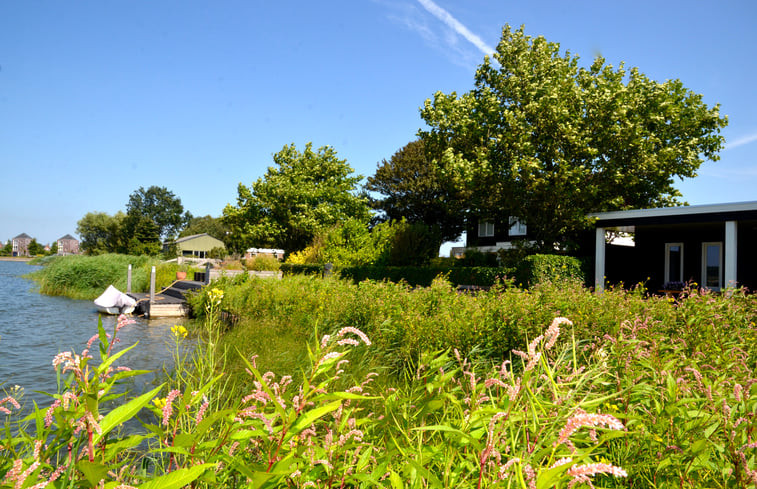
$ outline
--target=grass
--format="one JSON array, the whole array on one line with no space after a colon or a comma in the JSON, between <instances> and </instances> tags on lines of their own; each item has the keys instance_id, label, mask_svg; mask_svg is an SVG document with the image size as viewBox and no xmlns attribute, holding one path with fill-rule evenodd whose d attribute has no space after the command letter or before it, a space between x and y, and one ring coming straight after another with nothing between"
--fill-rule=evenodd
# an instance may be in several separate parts
<instances>
[{"instance_id":1,"label":"grass","mask_svg":"<svg viewBox=\"0 0 757 489\"><path fill-rule=\"evenodd\" d=\"M92 300L98 296L111 284L121 291L126 291L128 266L132 264L132 292L145 292L149 291L151 267L156 266L156 289L159 290L169 285L176 280L176 273L180 268L176 263L163 263L155 258L143 256L133 256L117 254L106 254L94 256L71 255L46 259L43 263L44 267L28 275L39 283L41 294L66 296L75 299Z\"/></svg>"}]
</instances>

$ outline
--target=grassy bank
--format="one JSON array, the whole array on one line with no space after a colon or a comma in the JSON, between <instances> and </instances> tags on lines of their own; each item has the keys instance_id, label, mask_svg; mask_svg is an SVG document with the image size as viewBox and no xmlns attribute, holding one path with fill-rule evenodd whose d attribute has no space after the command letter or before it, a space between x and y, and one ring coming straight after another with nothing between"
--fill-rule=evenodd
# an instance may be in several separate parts
<instances>
[{"instance_id":1,"label":"grassy bank","mask_svg":"<svg viewBox=\"0 0 757 489\"><path fill-rule=\"evenodd\" d=\"M92 300L98 296L111 284L122 291L126 290L128 265L132 264L132 292L148 292L150 283L150 271L152 266L156 266L156 287L159 289L168 285L175 280L175 274L178 269L177 264L166 264L157 259L149 257L114 254L105 254L96 256L73 255L47 258L42 262L43 268L28 275L39 283L41 293L49 295L58 295L78 299Z\"/></svg>"},{"instance_id":2,"label":"grassy bank","mask_svg":"<svg viewBox=\"0 0 757 489\"><path fill-rule=\"evenodd\" d=\"M393 284L292 277L280 281L238 277L216 282L192 300L201 325L195 333L203 340L164 385L109 410L110 388L136 372L116 368L120 354L112 351L117 331L110 337L103 331L91 340L94 359L68 352L54 362L64 381L52 407L39 409L28 421L5 430L0 442L0 487L26 487L54 479L58 487L223 487L488 488L644 487L733 488L750 487L757 479L757 353L757 299L737 291L724 295L689 290L676 302L663 298L646 298L642 291L610 290L598 297L574 283L546 283L528 290L496 289L473 295L459 294L442 282L417 290ZM148 428L143 435L120 432L117 428L138 414ZM189 333L178 326L173 331L177 355ZM12 392L0 404L13 415Z\"/></svg>"}]
</instances>

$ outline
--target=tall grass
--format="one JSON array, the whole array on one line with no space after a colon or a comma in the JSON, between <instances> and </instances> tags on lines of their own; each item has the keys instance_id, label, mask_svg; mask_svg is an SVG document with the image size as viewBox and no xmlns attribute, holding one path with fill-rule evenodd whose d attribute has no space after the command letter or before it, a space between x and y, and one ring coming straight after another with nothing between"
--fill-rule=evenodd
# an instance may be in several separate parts
<instances>
[{"instance_id":1,"label":"tall grass","mask_svg":"<svg viewBox=\"0 0 757 489\"><path fill-rule=\"evenodd\" d=\"M178 266L173 263L163 263L152 257L115 254L106 254L95 256L73 255L58 257L49 261L39 270L29 275L39 283L41 293L52 295L61 295L76 299L95 299L111 284L121 291L126 291L128 265L132 264L132 292L144 292L149 291L151 267L156 265L156 287L159 289L168 285L175 280L175 276Z\"/></svg>"}]
</instances>

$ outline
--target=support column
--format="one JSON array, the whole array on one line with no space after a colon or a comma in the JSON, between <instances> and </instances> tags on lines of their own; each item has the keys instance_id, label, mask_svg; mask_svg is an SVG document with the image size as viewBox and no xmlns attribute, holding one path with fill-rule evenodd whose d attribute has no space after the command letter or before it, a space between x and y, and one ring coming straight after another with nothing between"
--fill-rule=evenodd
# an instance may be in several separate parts
<instances>
[{"instance_id":1,"label":"support column","mask_svg":"<svg viewBox=\"0 0 757 489\"><path fill-rule=\"evenodd\" d=\"M724 287L729 288L736 287L738 283L737 280L737 257L738 253L737 244L737 231L738 225L737 221L727 221L725 224L725 244L724 249L725 255L724 278Z\"/></svg>"},{"instance_id":2,"label":"support column","mask_svg":"<svg viewBox=\"0 0 757 489\"><path fill-rule=\"evenodd\" d=\"M596 229L595 252L595 293L602 293L604 289L605 265L605 228L598 227Z\"/></svg>"}]
</instances>

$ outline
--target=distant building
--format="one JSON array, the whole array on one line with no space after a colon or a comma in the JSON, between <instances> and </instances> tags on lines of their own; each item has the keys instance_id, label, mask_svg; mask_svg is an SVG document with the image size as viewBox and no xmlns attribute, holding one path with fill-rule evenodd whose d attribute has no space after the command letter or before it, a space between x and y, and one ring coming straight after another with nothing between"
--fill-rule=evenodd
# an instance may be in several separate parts
<instances>
[{"instance_id":1,"label":"distant building","mask_svg":"<svg viewBox=\"0 0 757 489\"><path fill-rule=\"evenodd\" d=\"M269 256L281 260L283 259L285 252L283 249L252 248L246 250L245 257L246 259L250 259L259 256Z\"/></svg>"},{"instance_id":2,"label":"distant building","mask_svg":"<svg viewBox=\"0 0 757 489\"><path fill-rule=\"evenodd\" d=\"M57 254L60 255L79 254L79 241L75 238L69 234L57 239Z\"/></svg>"},{"instance_id":3,"label":"distant building","mask_svg":"<svg viewBox=\"0 0 757 489\"><path fill-rule=\"evenodd\" d=\"M19 235L12 239L12 256L30 256L28 248L33 238L25 233Z\"/></svg>"},{"instance_id":4,"label":"distant building","mask_svg":"<svg viewBox=\"0 0 757 489\"><path fill-rule=\"evenodd\" d=\"M176 252L178 256L199 258L207 258L210 251L215 248L225 248L224 243L206 233L179 238L171 243L164 244L165 251L173 244L176 248Z\"/></svg>"}]
</instances>

